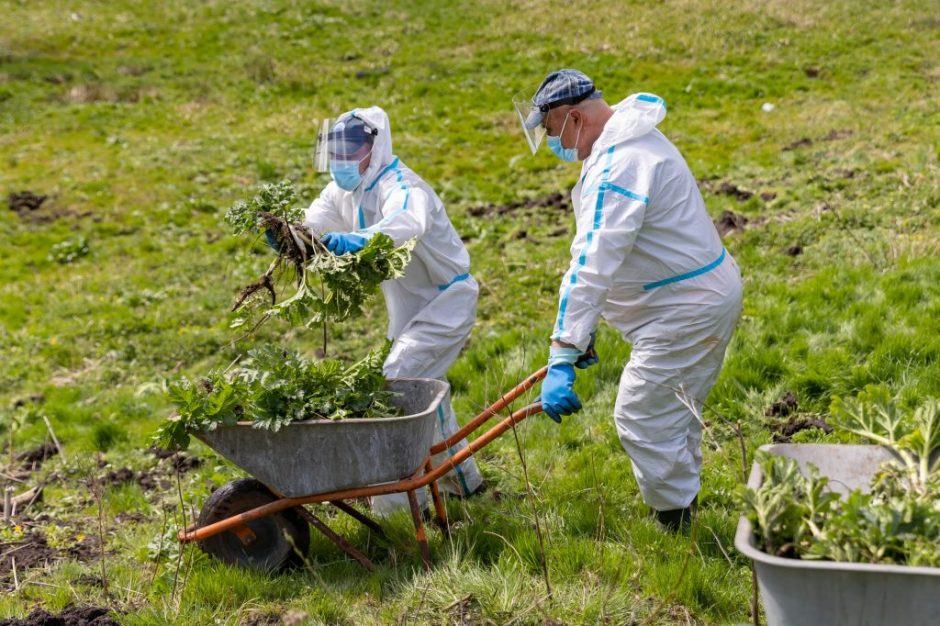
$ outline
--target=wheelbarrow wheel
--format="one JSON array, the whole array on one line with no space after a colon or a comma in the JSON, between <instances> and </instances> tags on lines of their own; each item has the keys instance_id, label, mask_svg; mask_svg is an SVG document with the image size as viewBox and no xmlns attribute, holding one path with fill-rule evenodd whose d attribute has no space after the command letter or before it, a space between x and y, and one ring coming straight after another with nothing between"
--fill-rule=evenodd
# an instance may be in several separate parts
<instances>
[{"instance_id":1,"label":"wheelbarrow wheel","mask_svg":"<svg viewBox=\"0 0 940 626\"><path fill-rule=\"evenodd\" d=\"M308 524L294 509L289 509L249 522L243 526L211 536L199 542L200 548L209 555L225 563L269 572L301 564L308 550L310 540ZM279 499L264 485L254 478L243 478L229 483L216 490L204 504L198 520L199 528L269 503Z\"/></svg>"}]
</instances>

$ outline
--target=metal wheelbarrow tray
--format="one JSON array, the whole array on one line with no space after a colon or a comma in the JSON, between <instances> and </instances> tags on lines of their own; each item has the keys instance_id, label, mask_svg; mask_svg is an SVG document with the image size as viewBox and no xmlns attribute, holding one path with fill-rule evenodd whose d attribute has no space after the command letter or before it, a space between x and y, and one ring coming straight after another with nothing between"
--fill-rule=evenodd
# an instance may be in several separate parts
<instances>
[{"instance_id":1,"label":"metal wheelbarrow tray","mask_svg":"<svg viewBox=\"0 0 940 626\"><path fill-rule=\"evenodd\" d=\"M392 402L403 411L403 417L357 418L338 420L311 420L287 424L276 432L254 428L247 422L197 434L198 439L282 496L296 497L394 481L414 474L424 462L433 441L438 410L448 390L447 382L431 379L403 379L388 379L387 389L397 393Z\"/></svg>"},{"instance_id":2,"label":"metal wheelbarrow tray","mask_svg":"<svg viewBox=\"0 0 940 626\"><path fill-rule=\"evenodd\" d=\"M223 562L268 571L288 566L303 558L309 543L308 523L370 571L375 567L369 558L328 527L308 506L328 503L382 536L381 526L347 501L397 492L407 495L424 566L430 569L430 554L416 491L429 488L438 525L446 532L448 527L446 512L436 481L507 430L543 409L538 401L501 416L501 412L546 376L545 366L507 392L445 440L432 444L440 406L449 388L446 382L430 379L389 379L388 388L401 393L395 401L407 415L403 417L290 423L277 432L253 429L249 422L198 434L198 438L254 477L233 481L215 491L204 504L198 523L177 533L181 542L198 542L204 551ZM495 417L502 419L435 467L433 456L446 452Z\"/></svg>"}]
</instances>

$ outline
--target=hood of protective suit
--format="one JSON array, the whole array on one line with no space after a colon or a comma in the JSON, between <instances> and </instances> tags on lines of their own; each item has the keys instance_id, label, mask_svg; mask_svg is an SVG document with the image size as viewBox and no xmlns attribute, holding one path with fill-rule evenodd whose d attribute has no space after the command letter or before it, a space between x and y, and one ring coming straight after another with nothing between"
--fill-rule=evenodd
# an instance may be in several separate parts
<instances>
[{"instance_id":1,"label":"hood of protective suit","mask_svg":"<svg viewBox=\"0 0 940 626\"><path fill-rule=\"evenodd\" d=\"M389 117L383 109L377 106L365 108L358 108L344 113L342 117L352 114L378 130L373 145L370 163L363 175L363 182L359 188L367 187L374 179L392 160L392 144Z\"/></svg>"},{"instance_id":2,"label":"hood of protective suit","mask_svg":"<svg viewBox=\"0 0 940 626\"><path fill-rule=\"evenodd\" d=\"M607 122L604 129L592 148L592 156L601 152L609 146L643 136L652 130L666 117L666 105L662 98L649 93L638 93L631 95L619 103L613 106L614 114Z\"/></svg>"}]
</instances>

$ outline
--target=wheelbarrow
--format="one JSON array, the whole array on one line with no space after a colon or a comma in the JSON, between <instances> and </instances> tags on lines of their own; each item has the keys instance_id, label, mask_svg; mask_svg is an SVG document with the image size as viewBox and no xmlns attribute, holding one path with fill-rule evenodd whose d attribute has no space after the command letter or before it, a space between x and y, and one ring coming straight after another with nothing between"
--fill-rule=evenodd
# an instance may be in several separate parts
<instances>
[{"instance_id":1,"label":"wheelbarrow","mask_svg":"<svg viewBox=\"0 0 940 626\"><path fill-rule=\"evenodd\" d=\"M449 524L436 481L524 418L542 411L538 401L514 411L435 467L431 459L475 432L546 376L545 366L522 381L445 440L432 445L441 403L448 391L448 383L431 379L388 379L388 389L397 392L394 401L406 416L402 417L351 419L339 421L313 420L288 424L277 432L255 429L247 422L194 435L253 477L233 481L216 490L207 500L195 525L178 533L180 542L196 541L205 552L223 562L268 572L297 564L306 556L310 538L308 524L370 571L376 567L367 557L335 532L304 505L325 502L384 537L381 525L347 502L354 499L394 493L406 493L424 566L430 568L430 555L416 490L430 488L437 524L446 531Z\"/></svg>"}]
</instances>

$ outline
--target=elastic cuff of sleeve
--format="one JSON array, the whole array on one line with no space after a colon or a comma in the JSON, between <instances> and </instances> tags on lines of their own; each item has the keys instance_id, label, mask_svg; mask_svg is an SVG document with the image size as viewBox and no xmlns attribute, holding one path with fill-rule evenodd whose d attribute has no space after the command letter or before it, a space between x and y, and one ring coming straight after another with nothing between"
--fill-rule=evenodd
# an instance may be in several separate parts
<instances>
[{"instance_id":1,"label":"elastic cuff of sleeve","mask_svg":"<svg viewBox=\"0 0 940 626\"><path fill-rule=\"evenodd\" d=\"M575 348L559 347L552 346L550 349L548 364L550 366L563 363L570 364L574 364L578 359L582 353L582 352Z\"/></svg>"}]
</instances>

